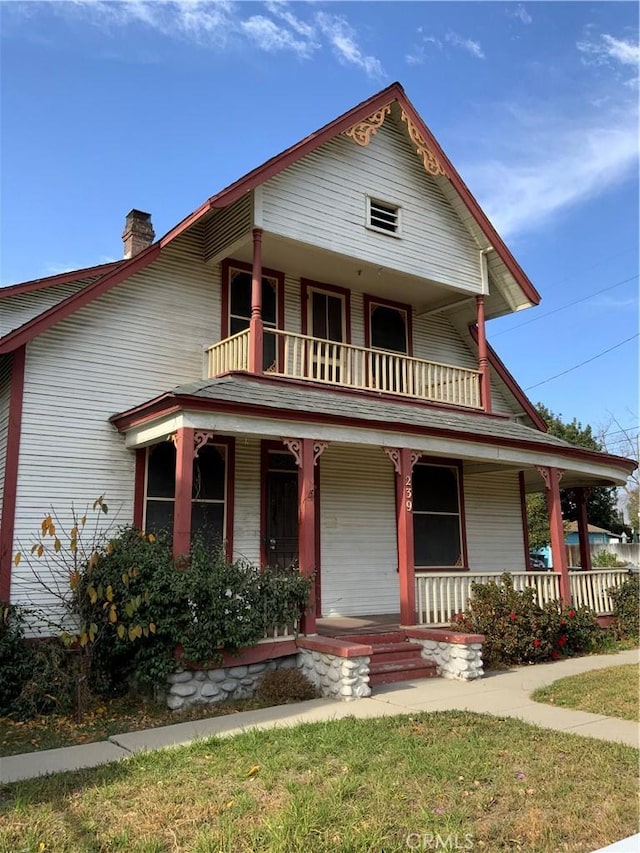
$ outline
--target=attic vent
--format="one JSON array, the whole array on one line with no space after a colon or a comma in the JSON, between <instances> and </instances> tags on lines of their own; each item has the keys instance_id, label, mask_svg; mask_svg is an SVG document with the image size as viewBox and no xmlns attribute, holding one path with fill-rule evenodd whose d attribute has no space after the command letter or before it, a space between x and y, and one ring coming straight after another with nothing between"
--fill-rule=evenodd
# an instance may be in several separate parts
<instances>
[{"instance_id":1,"label":"attic vent","mask_svg":"<svg viewBox=\"0 0 640 853\"><path fill-rule=\"evenodd\" d=\"M367 201L366 224L368 228L395 236L400 236L400 207L387 202L383 202L367 196Z\"/></svg>"}]
</instances>

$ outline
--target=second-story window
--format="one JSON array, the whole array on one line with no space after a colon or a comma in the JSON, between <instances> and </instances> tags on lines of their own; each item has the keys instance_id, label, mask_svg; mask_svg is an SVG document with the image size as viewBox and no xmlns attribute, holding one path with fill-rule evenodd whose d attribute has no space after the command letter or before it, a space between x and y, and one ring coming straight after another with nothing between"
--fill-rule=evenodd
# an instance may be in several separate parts
<instances>
[{"instance_id":1,"label":"second-story window","mask_svg":"<svg viewBox=\"0 0 640 853\"><path fill-rule=\"evenodd\" d=\"M232 336L249 328L251 313L252 274L250 265L228 261L223 263L223 291L227 314L223 319L222 337ZM269 334L269 330L278 328L282 311L281 306L282 274L267 272L262 278L262 318L265 331L264 340L264 357L263 366L266 371L276 363L277 345L275 334Z\"/></svg>"}]
</instances>

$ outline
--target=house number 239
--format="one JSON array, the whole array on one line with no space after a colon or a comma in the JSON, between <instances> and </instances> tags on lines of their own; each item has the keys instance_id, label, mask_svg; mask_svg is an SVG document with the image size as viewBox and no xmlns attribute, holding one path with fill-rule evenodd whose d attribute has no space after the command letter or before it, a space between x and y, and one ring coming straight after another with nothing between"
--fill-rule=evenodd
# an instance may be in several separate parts
<instances>
[{"instance_id":1,"label":"house number 239","mask_svg":"<svg viewBox=\"0 0 640 853\"><path fill-rule=\"evenodd\" d=\"M407 512L411 512L412 510L413 503L412 499L413 495L412 486L412 479L410 475L406 475L405 480L404 492L405 506Z\"/></svg>"}]
</instances>

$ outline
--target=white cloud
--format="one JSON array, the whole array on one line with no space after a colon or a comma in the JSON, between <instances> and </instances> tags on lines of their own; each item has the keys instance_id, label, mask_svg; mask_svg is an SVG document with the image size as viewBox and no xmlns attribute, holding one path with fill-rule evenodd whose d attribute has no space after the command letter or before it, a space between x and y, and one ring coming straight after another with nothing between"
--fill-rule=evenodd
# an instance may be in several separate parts
<instances>
[{"instance_id":1,"label":"white cloud","mask_svg":"<svg viewBox=\"0 0 640 853\"><path fill-rule=\"evenodd\" d=\"M321 12L316 15L316 20L321 31L329 41L340 61L350 63L362 68L370 77L379 78L385 75L380 61L376 57L364 55L357 44L355 32L343 16L331 15Z\"/></svg>"},{"instance_id":2,"label":"white cloud","mask_svg":"<svg viewBox=\"0 0 640 853\"><path fill-rule=\"evenodd\" d=\"M306 61L324 48L330 48L340 62L357 67L374 79L385 75L380 60L365 53L359 44L358 34L345 17L318 11L313 3L295 5L296 13L305 12L306 19L294 13L286 0L268 0L263 5L263 14L245 15L246 4L226 0L112 0L72 0L72 2L46 4L55 14L67 16L82 16L94 26L109 30L136 25L153 30L169 38L180 39L203 46L220 49L247 41L255 48L269 53L289 52Z\"/></svg>"},{"instance_id":3,"label":"white cloud","mask_svg":"<svg viewBox=\"0 0 640 853\"><path fill-rule=\"evenodd\" d=\"M512 5L507 5L505 12L507 16L519 20L526 25L532 23L533 19L531 15L527 11L522 3L518 3L514 9Z\"/></svg>"},{"instance_id":4,"label":"white cloud","mask_svg":"<svg viewBox=\"0 0 640 853\"><path fill-rule=\"evenodd\" d=\"M586 122L578 119L564 124L560 115L544 116L540 112L505 130L518 150L517 158L506 153L503 159L490 159L464 170L469 183L482 201L485 210L503 237L534 229L569 207L593 197L630 176L637 167L638 147L637 116L631 111L626 114L599 116Z\"/></svg>"},{"instance_id":5,"label":"white cloud","mask_svg":"<svg viewBox=\"0 0 640 853\"><path fill-rule=\"evenodd\" d=\"M601 34L597 41L589 40L584 40L577 43L576 47L581 54L583 63L590 65L607 65L614 68L617 64L633 66L637 71L640 61L640 45L631 41L626 41L607 34Z\"/></svg>"},{"instance_id":6,"label":"white cloud","mask_svg":"<svg viewBox=\"0 0 640 853\"><path fill-rule=\"evenodd\" d=\"M448 32L445 37L445 40L451 45L455 47L460 47L468 52L477 59L484 59L485 55L481 47L480 43L469 38L465 38L454 32Z\"/></svg>"},{"instance_id":7,"label":"white cloud","mask_svg":"<svg viewBox=\"0 0 640 853\"><path fill-rule=\"evenodd\" d=\"M405 60L408 65L419 65L423 64L426 58L426 46L431 45L434 47L441 49L442 47L442 42L433 35L422 36L422 43L418 45L409 53L405 55ZM418 34L422 35L423 30L422 27L418 27Z\"/></svg>"}]
</instances>

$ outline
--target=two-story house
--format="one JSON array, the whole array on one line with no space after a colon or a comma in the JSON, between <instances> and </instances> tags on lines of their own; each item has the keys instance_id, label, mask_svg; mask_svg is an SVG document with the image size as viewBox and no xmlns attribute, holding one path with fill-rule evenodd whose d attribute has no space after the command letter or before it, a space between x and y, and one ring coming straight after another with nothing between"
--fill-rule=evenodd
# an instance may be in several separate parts
<instances>
[{"instance_id":1,"label":"two-story house","mask_svg":"<svg viewBox=\"0 0 640 853\"><path fill-rule=\"evenodd\" d=\"M49 507L82 506L103 492L122 522L171 531L176 556L187 553L195 531L225 545L228 556L268 564L293 564L316 579L303 631L313 635L317 617L398 614L401 625L436 619L424 593L432 577L445 579L447 597L458 588L450 579L529 569L524 500L527 491L547 492L556 582L563 598L570 597L559 495L560 482L583 496L584 486L623 483L633 466L628 460L575 447L549 435L535 409L487 343L486 320L538 304L538 294L398 84L393 84L216 194L157 241L148 214L131 210L124 231L125 258L116 262L8 287L0 292L0 454L2 497L0 600L23 600L34 579L11 559L19 540L27 542ZM46 604L46 592L30 590Z\"/></svg>"}]
</instances>

